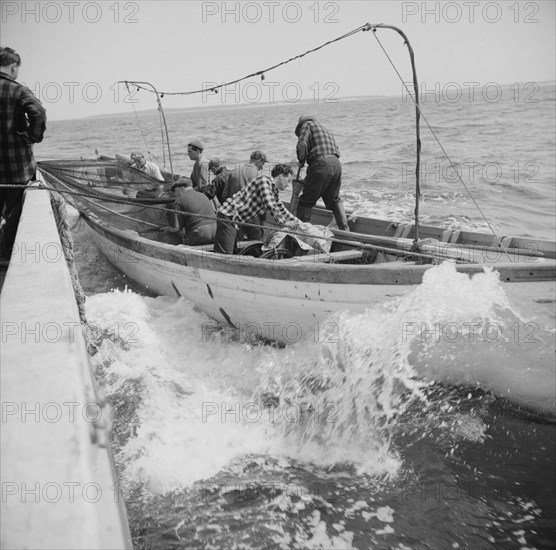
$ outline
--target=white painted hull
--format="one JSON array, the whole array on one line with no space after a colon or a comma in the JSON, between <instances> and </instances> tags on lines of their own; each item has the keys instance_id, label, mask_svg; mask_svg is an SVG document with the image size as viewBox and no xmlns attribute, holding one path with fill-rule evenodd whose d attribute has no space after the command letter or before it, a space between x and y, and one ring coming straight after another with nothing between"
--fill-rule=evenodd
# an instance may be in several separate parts
<instances>
[{"instance_id":1,"label":"white painted hull","mask_svg":"<svg viewBox=\"0 0 556 550\"><path fill-rule=\"evenodd\" d=\"M82 193L78 198L72 197L100 251L120 271L157 294L183 296L211 318L224 323L241 334L254 333L266 338L286 343L304 338L317 339L327 331L334 331L334 327L326 324L332 314L344 311L358 313L402 295L419 284L432 263L417 263L411 256L415 227L371 218L359 217L350 221L351 232L333 230L335 240L350 247L348 254L357 254L357 261L348 263L335 252L328 257L309 256L277 260L269 260L239 255L225 255L209 252L204 248L170 244L142 237L137 231L149 227L159 228L167 223L165 212L149 211L142 202L121 195L126 202L126 211L116 212L103 206L102 201L118 198L108 186L94 191L99 200L90 198L89 178L103 184L103 179L114 166L101 164L102 169L93 161L69 161L61 167L73 174L64 181L48 171L49 183L62 190ZM429 259L450 258L457 261L456 271L470 275L484 272L485 267L496 269L505 285L507 294L516 298L531 313L554 306L556 273L556 242L521 237L499 236L467 231L452 230L434 226L419 226L419 250ZM313 208L312 223L327 226L331 218L331 212Z\"/></svg>"},{"instance_id":2,"label":"white painted hull","mask_svg":"<svg viewBox=\"0 0 556 550\"><path fill-rule=\"evenodd\" d=\"M255 334L264 338L285 343L290 343L304 339L318 341L320 336L332 334L335 329L334 325L326 320L333 314L341 311L362 312L374 305L404 294L414 285L364 285L282 280L226 273L181 265L135 252L118 245L91 229L89 233L99 249L117 269L156 294L174 296L179 295L193 303L201 311L217 321L226 324L243 335ZM213 327L207 322L207 335Z\"/></svg>"},{"instance_id":3,"label":"white painted hull","mask_svg":"<svg viewBox=\"0 0 556 550\"><path fill-rule=\"evenodd\" d=\"M102 228L93 223L88 225L90 235L102 253L117 269L156 294L184 297L212 319L224 324L240 335L254 334L267 339L289 344L303 339L315 341L327 337L332 337L336 328L329 319L332 314L344 311L359 313L378 304L403 295L420 282L422 274L432 266L413 266L394 262L369 266L324 265L310 266L315 272L316 276L306 274L307 265L285 264L283 260L263 260L240 256L222 256L193 249L182 245L178 246L155 242L142 238L135 232ZM526 302L534 308L553 307L555 296L555 280L519 281L516 274L516 281L504 285L508 294ZM317 277L325 268L330 271L334 267L347 281L351 278L349 268L362 268L368 270L368 281L355 278L357 282L328 282L325 276ZM481 265L467 266L457 268L470 274L482 272ZM202 328L207 338L210 332L217 329L216 323L208 322ZM271 265L264 276L253 267L261 264ZM141 243L155 250L156 254L143 254ZM214 265L214 258L220 258L221 264L227 267L226 272ZM278 277L278 272L287 268L289 277ZM550 269L554 261L545 267L550 278ZM517 266L510 266L512 274Z\"/></svg>"}]
</instances>

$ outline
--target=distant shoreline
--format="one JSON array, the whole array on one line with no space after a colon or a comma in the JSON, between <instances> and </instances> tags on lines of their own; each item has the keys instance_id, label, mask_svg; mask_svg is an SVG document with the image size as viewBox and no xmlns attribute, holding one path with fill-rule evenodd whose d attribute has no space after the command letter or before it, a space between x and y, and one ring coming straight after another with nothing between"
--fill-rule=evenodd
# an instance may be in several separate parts
<instances>
[{"instance_id":1,"label":"distant shoreline","mask_svg":"<svg viewBox=\"0 0 556 550\"><path fill-rule=\"evenodd\" d=\"M258 109L268 107L281 107L291 105L306 105L315 104L314 98L303 98L294 102L284 101L261 102L197 106L164 108L164 113L169 114L183 113L190 112L225 111L241 109ZM144 110L131 111L112 113L106 113L68 118L53 119L53 122L57 122L114 118L130 118L136 116L136 114L146 116L157 115L158 109L146 109ZM378 100L399 97L399 93L392 95L363 95L339 97L335 101L325 102L319 102L319 104L328 103L333 104L343 102L347 102L373 99ZM556 81L555 80L536 82L539 86L555 85ZM510 84L501 86L509 88ZM422 91L420 88L420 93L422 97Z\"/></svg>"},{"instance_id":2,"label":"distant shoreline","mask_svg":"<svg viewBox=\"0 0 556 550\"><path fill-rule=\"evenodd\" d=\"M306 98L294 102L282 101L263 103L250 103L214 105L209 105L186 107L163 108L165 113L195 112L218 111L270 107L279 107L289 105L296 105L301 104L305 105L314 104L314 99ZM53 122L57 122L98 119L107 118L119 118L123 117L128 118L135 117L135 113L145 116L154 115L158 113L158 109L147 109L128 112L106 113L69 118L52 119ZM353 96L339 97L336 101L325 102L332 104L343 102L355 101L365 99L386 99L396 96L380 95L369 95L365 96Z\"/></svg>"},{"instance_id":3,"label":"distant shoreline","mask_svg":"<svg viewBox=\"0 0 556 550\"><path fill-rule=\"evenodd\" d=\"M184 107L164 108L165 113L174 113L196 111L206 111L225 110L254 108L271 107L275 107L294 104L295 102L281 101L262 103L263 102L245 103L230 105L221 105ZM118 113L91 115L70 120L92 119L118 117L131 117L135 116L135 112L122 112ZM379 99L388 98L394 96L380 95L366 95L362 96L350 96L338 98L338 101L330 102L331 103L354 101L362 99ZM138 111L136 113L144 115L156 114L158 112L157 108ZM313 99L308 98L296 101L295 104L307 104L314 103ZM66 121L71 119L62 119Z\"/></svg>"}]
</instances>

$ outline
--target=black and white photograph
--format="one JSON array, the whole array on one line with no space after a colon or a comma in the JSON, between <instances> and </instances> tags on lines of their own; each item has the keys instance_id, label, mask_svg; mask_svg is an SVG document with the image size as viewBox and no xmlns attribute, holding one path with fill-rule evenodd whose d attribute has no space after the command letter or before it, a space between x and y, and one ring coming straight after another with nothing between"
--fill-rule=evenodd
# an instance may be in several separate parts
<instances>
[{"instance_id":1,"label":"black and white photograph","mask_svg":"<svg viewBox=\"0 0 556 550\"><path fill-rule=\"evenodd\" d=\"M0 483L0 548L7 550L551 550L556 546L556 5L552 0L335 0L258 1L138 0L1 0L0 5Z\"/></svg>"}]
</instances>

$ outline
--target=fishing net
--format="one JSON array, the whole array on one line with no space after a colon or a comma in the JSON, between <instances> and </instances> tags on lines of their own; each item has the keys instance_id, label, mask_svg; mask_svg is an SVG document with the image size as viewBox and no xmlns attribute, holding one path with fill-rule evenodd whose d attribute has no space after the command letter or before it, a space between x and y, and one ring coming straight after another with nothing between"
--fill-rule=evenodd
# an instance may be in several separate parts
<instances>
[{"instance_id":1,"label":"fishing net","mask_svg":"<svg viewBox=\"0 0 556 550\"><path fill-rule=\"evenodd\" d=\"M172 183L171 174L165 174L165 181L161 182L135 168L131 167L129 162L113 159L100 159L40 161L38 165L46 183L60 192L65 199L83 214L95 214L116 227L135 230L140 233L157 230L161 227L170 225L170 213L165 210L172 205L174 199L169 194Z\"/></svg>"}]
</instances>

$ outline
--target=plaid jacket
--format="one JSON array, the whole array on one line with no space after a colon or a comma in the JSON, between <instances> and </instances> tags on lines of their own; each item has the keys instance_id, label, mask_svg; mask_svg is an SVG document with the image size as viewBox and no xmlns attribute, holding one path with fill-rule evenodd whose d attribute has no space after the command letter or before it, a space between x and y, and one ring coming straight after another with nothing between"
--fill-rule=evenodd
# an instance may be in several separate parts
<instances>
[{"instance_id":1,"label":"plaid jacket","mask_svg":"<svg viewBox=\"0 0 556 550\"><path fill-rule=\"evenodd\" d=\"M332 155L340 157L340 153L332 134L316 121L310 120L303 124L300 131L297 146L297 155L299 162L303 165L306 161L309 165L318 158L323 156Z\"/></svg>"},{"instance_id":2,"label":"plaid jacket","mask_svg":"<svg viewBox=\"0 0 556 550\"><path fill-rule=\"evenodd\" d=\"M33 154L32 144L42 142L46 124L46 111L30 90L15 81L6 74L0 71L0 182L5 183L24 183L31 179L37 169Z\"/></svg>"},{"instance_id":3,"label":"plaid jacket","mask_svg":"<svg viewBox=\"0 0 556 550\"><path fill-rule=\"evenodd\" d=\"M230 198L226 200L219 210L220 213L232 218L233 221L247 223L255 217L263 214L269 212L278 223L284 224L288 221L293 221L297 219L287 210L279 199L279 193L272 179L267 176L263 175L252 180L244 187Z\"/></svg>"}]
</instances>

